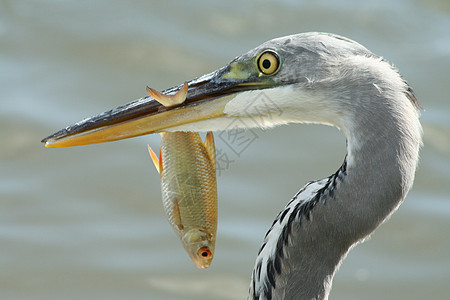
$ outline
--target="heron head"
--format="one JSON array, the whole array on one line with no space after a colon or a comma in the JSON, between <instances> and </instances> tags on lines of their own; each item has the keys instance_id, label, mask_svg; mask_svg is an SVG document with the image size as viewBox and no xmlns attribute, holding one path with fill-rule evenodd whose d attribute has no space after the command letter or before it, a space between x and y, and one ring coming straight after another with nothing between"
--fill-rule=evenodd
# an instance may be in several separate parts
<instances>
[{"instance_id":1,"label":"heron head","mask_svg":"<svg viewBox=\"0 0 450 300\"><path fill-rule=\"evenodd\" d=\"M336 70L334 66L342 58L351 54L372 55L369 51L355 42L329 34L310 33L289 36L268 41L236 58L227 65L215 71L188 82L188 90L185 102L172 107L164 107L149 96L137 100L76 123L61 130L42 140L47 147L64 147L106 142L164 131L202 131L230 129L230 126L239 127L266 127L298 121L327 123L325 119L334 118L327 115L337 113L327 101L329 96L324 88L317 89L317 84L326 82ZM184 85L180 85L163 91L167 95L175 95Z\"/></svg>"}]
</instances>

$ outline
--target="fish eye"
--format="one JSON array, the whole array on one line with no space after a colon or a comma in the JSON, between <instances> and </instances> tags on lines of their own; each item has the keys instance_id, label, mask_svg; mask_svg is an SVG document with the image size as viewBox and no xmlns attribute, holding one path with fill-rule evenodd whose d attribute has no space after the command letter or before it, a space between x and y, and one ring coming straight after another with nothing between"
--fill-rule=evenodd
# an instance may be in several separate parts
<instances>
[{"instance_id":1,"label":"fish eye","mask_svg":"<svg viewBox=\"0 0 450 300\"><path fill-rule=\"evenodd\" d=\"M279 69L280 63L279 55L275 52L271 50L266 50L260 54L257 60L257 63L259 71L266 75L271 75L273 74Z\"/></svg>"},{"instance_id":2,"label":"fish eye","mask_svg":"<svg viewBox=\"0 0 450 300\"><path fill-rule=\"evenodd\" d=\"M203 258L208 258L212 256L211 252L207 247L203 247L199 249L197 253L198 255L199 256Z\"/></svg>"}]
</instances>

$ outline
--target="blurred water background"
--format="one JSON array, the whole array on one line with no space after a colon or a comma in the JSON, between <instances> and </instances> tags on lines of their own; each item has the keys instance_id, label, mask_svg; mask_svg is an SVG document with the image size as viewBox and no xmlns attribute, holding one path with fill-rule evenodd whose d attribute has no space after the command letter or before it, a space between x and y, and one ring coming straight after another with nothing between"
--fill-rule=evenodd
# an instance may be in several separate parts
<instances>
[{"instance_id":1,"label":"blurred water background","mask_svg":"<svg viewBox=\"0 0 450 300\"><path fill-rule=\"evenodd\" d=\"M256 139L238 156L220 138L216 138L217 148L229 156L219 177L219 225L215 259L208 270L198 270L190 260L166 220L162 209L159 178L147 153L147 143L158 150L160 137L156 135L100 145L63 149L45 149L39 141L49 134L81 119L144 96L146 85L162 90L221 67L238 55L272 38L300 32L315 31L333 32L354 39L395 64L413 88L425 109L421 118L424 129L424 145L414 187L396 214L373 234L371 239L353 249L336 275L330 299L448 299L450 292L450 31L450 4L449 0L371 1L343 0L297 1L292 0L264 1L104 1L0 0L0 299L245 299L257 251L274 217L307 181L326 177L338 168L345 155L345 139L336 129L323 126L292 125L265 131L255 130Z\"/></svg>"}]
</instances>

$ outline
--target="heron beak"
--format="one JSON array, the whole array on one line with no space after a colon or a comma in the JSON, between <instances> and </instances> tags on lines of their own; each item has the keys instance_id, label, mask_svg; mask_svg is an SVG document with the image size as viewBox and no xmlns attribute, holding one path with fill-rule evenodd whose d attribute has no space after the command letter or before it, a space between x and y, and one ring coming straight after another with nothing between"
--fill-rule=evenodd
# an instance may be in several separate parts
<instances>
[{"instance_id":1,"label":"heron beak","mask_svg":"<svg viewBox=\"0 0 450 300\"><path fill-rule=\"evenodd\" d=\"M159 132L168 131L172 128L186 124L225 116L224 109L226 104L240 92L245 91L264 88L273 86L275 82L260 77L251 60L248 61L234 62L214 72L188 82L188 90L185 101L180 104L169 107L163 106L150 96L147 96L92 117L83 120L65 128L49 136L42 140L46 147L66 147L93 144L129 138ZM164 90L162 94L169 96L176 95L183 85Z\"/></svg>"}]
</instances>

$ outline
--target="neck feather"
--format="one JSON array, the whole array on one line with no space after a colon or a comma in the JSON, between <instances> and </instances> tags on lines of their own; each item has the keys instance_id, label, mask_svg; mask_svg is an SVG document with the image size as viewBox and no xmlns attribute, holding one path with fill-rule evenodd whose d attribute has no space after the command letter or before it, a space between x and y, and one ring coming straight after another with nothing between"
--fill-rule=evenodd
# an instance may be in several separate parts
<instances>
[{"instance_id":1,"label":"neck feather","mask_svg":"<svg viewBox=\"0 0 450 300\"><path fill-rule=\"evenodd\" d=\"M343 131L347 138L347 156L342 166L336 173L325 179L309 183L301 189L279 214L266 235L255 264L250 289L249 299L328 299L334 274L350 248L373 232L380 224L394 212L406 195L412 185L421 141L421 129L416 109L408 98L406 85L401 81L402 88L385 90L374 98L366 99L364 94L352 95L352 99L341 103L347 112L341 113L339 121L327 120L322 123L333 123ZM370 84L366 89L374 88L379 89L377 85Z\"/></svg>"}]
</instances>

